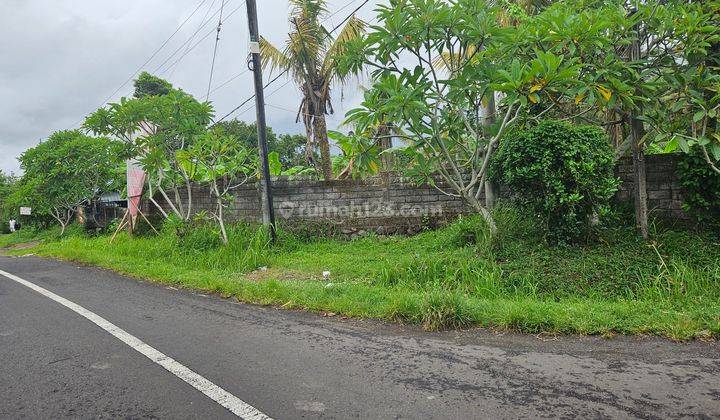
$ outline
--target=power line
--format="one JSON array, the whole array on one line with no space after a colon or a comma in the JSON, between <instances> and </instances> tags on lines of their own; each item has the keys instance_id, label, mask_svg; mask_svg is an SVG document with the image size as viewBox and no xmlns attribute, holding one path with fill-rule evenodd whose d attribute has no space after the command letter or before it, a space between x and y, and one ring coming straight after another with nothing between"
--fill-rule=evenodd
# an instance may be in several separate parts
<instances>
[{"instance_id":1,"label":"power line","mask_svg":"<svg viewBox=\"0 0 720 420\"><path fill-rule=\"evenodd\" d=\"M183 48L191 44L191 42L196 35L210 22L212 18L218 14L220 10L218 9L203 22L201 24L194 32L161 63L153 69L153 73L156 73L178 54ZM187 54L195 45L194 43L192 48L189 47L182 55ZM214 29L208 33L211 33L216 29L212 28Z\"/></svg>"},{"instance_id":2,"label":"power line","mask_svg":"<svg viewBox=\"0 0 720 420\"><path fill-rule=\"evenodd\" d=\"M276 93L281 89L288 85L292 80L288 79L281 85L276 88L271 92L266 96L269 96L273 95ZM242 115L247 112L251 110L253 108L253 104L238 113L238 116ZM267 105L267 102L265 102L265 105ZM244 102L247 103L247 101Z\"/></svg>"},{"instance_id":3,"label":"power line","mask_svg":"<svg viewBox=\"0 0 720 420\"><path fill-rule=\"evenodd\" d=\"M222 25L222 16L225 0L223 0L221 5L219 21L218 20L217 33L213 53L213 55L210 72L210 76L209 78L207 92L205 101L207 102L209 97L212 84L215 63L217 52L218 45L220 37L220 33Z\"/></svg>"},{"instance_id":4,"label":"power line","mask_svg":"<svg viewBox=\"0 0 720 420\"><path fill-rule=\"evenodd\" d=\"M193 33L190 38L191 41L194 36L195 36L204 25L207 19L209 22L208 15L213 8L217 0L212 0L212 1L209 6L206 10L204 15L200 21L200 25ZM170 72L168 77L172 77L172 76L177 68L173 68Z\"/></svg>"},{"instance_id":5,"label":"power line","mask_svg":"<svg viewBox=\"0 0 720 420\"><path fill-rule=\"evenodd\" d=\"M127 79L104 100L100 106L104 105L108 101L113 97L128 83L132 80L134 76L146 66L169 42L195 14L200 8L207 0L201 0L199 4L195 8L181 23L172 33L151 55L147 60L132 73L128 79ZM83 122L81 122L75 125L79 125Z\"/></svg>"},{"instance_id":6,"label":"power line","mask_svg":"<svg viewBox=\"0 0 720 420\"><path fill-rule=\"evenodd\" d=\"M191 39L194 37L205 24L206 20L209 21L208 15L213 8L217 0L213 0L210 5L207 9L203 17L200 21L200 25L193 34L190 38ZM212 18L211 16L210 19Z\"/></svg>"},{"instance_id":7,"label":"power line","mask_svg":"<svg viewBox=\"0 0 720 420\"><path fill-rule=\"evenodd\" d=\"M333 27L326 35L326 37L337 30L341 26L370 1L371 0L365 0L358 6L338 24ZM214 122L210 127L212 127L218 123L224 120L234 113L244 105L254 99L255 95L252 95L244 101L239 105L219 119ZM263 86L266 88L276 81L281 77L287 73L290 69L286 69L273 78ZM356 0L353 0L341 8L341 10L343 9ZM269 97L280 89L276 89L267 96ZM281 87L285 86L289 81L289 79L286 83L280 86ZM329 15L325 20L329 19L333 15Z\"/></svg>"},{"instance_id":8,"label":"power line","mask_svg":"<svg viewBox=\"0 0 720 420\"><path fill-rule=\"evenodd\" d=\"M255 95L254 94L245 100L243 102L221 118L213 123L210 127L212 127L218 123L224 120L250 101L254 99ZM264 85L264 88L266 88L285 74L287 70L281 73Z\"/></svg>"},{"instance_id":9,"label":"power line","mask_svg":"<svg viewBox=\"0 0 720 420\"><path fill-rule=\"evenodd\" d=\"M323 23L329 20L334 16L351 5L352 4L358 0L351 0L341 7L334 12L327 16L323 21Z\"/></svg>"},{"instance_id":10,"label":"power line","mask_svg":"<svg viewBox=\"0 0 720 420\"><path fill-rule=\"evenodd\" d=\"M128 83L132 80L134 76L158 54L169 42L180 30L188 21L199 9L207 0L202 0L189 16L186 17L183 21L175 30L152 54L139 68L132 73L130 77L111 94L103 103L107 102L110 99L124 87Z\"/></svg>"},{"instance_id":11,"label":"power line","mask_svg":"<svg viewBox=\"0 0 720 420\"><path fill-rule=\"evenodd\" d=\"M289 108L287 108L272 104L266 102L265 105L276 109L286 111L290 113L296 114L298 113L297 110L293 110ZM311 115L306 113L301 113L301 114L306 115Z\"/></svg>"},{"instance_id":12,"label":"power line","mask_svg":"<svg viewBox=\"0 0 720 420\"><path fill-rule=\"evenodd\" d=\"M204 40L217 30L213 28L201 38L196 42L185 52L172 63L168 68L164 70L161 74L164 74L174 66L176 66L188 53L194 49L204 41ZM234 9L225 17L224 21L227 21L232 16L241 8L242 8L245 3L244 1L243 3Z\"/></svg>"},{"instance_id":13,"label":"power line","mask_svg":"<svg viewBox=\"0 0 720 420\"><path fill-rule=\"evenodd\" d=\"M222 88L228 84L235 80L241 76L249 72L251 70L247 69L246 69L236 74L224 82L214 88L210 91L210 95L211 94Z\"/></svg>"},{"instance_id":14,"label":"power line","mask_svg":"<svg viewBox=\"0 0 720 420\"><path fill-rule=\"evenodd\" d=\"M329 33L333 33L334 32L341 26L346 22L356 13L370 1L371 0L365 0L349 14L339 23L336 25L334 27Z\"/></svg>"}]
</instances>

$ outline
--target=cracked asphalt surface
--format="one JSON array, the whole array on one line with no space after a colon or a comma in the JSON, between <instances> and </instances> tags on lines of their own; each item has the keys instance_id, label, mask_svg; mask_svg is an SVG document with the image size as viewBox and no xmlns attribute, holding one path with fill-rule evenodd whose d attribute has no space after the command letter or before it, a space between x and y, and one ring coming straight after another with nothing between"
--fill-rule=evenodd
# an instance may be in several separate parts
<instances>
[{"instance_id":1,"label":"cracked asphalt surface","mask_svg":"<svg viewBox=\"0 0 720 420\"><path fill-rule=\"evenodd\" d=\"M274 418L609 418L720 418L720 344L716 342L675 343L659 338L540 337L475 329L457 332L426 333L416 328L379 322L320 317L314 314L241 304L214 296L138 281L104 270L45 259L0 257L0 269L25 279L93 311ZM0 275L0 418L231 418L230 412L82 317L30 289Z\"/></svg>"}]
</instances>

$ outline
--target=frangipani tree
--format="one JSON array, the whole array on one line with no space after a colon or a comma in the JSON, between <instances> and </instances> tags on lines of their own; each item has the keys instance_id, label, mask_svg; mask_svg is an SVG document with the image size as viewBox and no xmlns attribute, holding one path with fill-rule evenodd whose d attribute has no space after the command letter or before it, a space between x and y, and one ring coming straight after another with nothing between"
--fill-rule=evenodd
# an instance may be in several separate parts
<instances>
[{"instance_id":1,"label":"frangipani tree","mask_svg":"<svg viewBox=\"0 0 720 420\"><path fill-rule=\"evenodd\" d=\"M198 181L208 185L210 194L215 202L215 209L209 212L211 217L219 226L221 239L224 244L228 244L228 236L225 224L225 210L234 199L233 193L238 188L246 183L252 176L257 174L257 154L255 149L247 147L240 138L225 134L222 129L216 128L199 135L187 151L180 152L184 160L192 161L197 168L196 177Z\"/></svg>"},{"instance_id":2,"label":"frangipani tree","mask_svg":"<svg viewBox=\"0 0 720 420\"><path fill-rule=\"evenodd\" d=\"M643 81L658 86L657 94L647 96L645 111L641 117L647 131L646 143L656 145L667 151L679 150L687 154L696 147L712 170L720 175L720 134L717 129L720 110L720 0L690 1L673 0L638 5L637 15L640 31L638 35L641 47L637 65L641 69Z\"/></svg>"},{"instance_id":3,"label":"frangipani tree","mask_svg":"<svg viewBox=\"0 0 720 420\"><path fill-rule=\"evenodd\" d=\"M358 53L341 63L344 68L357 69L364 65L374 68L374 84L365 94L362 106L347 113L347 121L361 132L389 121L397 123L395 136L405 139L408 145L404 151L415 162L412 170L419 178L428 181L446 194L461 197L493 226L491 215L480 200L493 151L505 133L519 122L540 118L549 111L572 103L592 89L593 73L581 60L558 51L543 51L531 36L534 26L502 27L498 23L499 10L487 2L479 0L390 0L388 5L378 7L378 22L361 42L353 42L348 48ZM492 92L499 92L494 122L489 125L477 118L479 108ZM448 57L463 57L460 63L445 63L452 71L452 78L437 69L437 63ZM569 38L563 40L566 45L574 41ZM435 182L434 174L439 176L441 182Z\"/></svg>"},{"instance_id":4,"label":"frangipani tree","mask_svg":"<svg viewBox=\"0 0 720 420\"><path fill-rule=\"evenodd\" d=\"M284 48L277 48L263 37L260 42L262 62L264 67L289 72L302 94L302 99L297 116L298 121L302 120L305 127L308 143L306 150L308 161L312 163L312 151L319 146L321 161L322 173L325 179L333 179L332 167L325 115L333 112L331 100L331 87L335 84L344 84L351 75L359 73L359 69L352 71L344 70L337 66L337 59L346 53L346 44L361 37L365 28L364 22L353 15L335 38L320 22L327 11L325 0L290 0L291 10L289 18L291 29Z\"/></svg>"},{"instance_id":5,"label":"frangipani tree","mask_svg":"<svg viewBox=\"0 0 720 420\"><path fill-rule=\"evenodd\" d=\"M33 207L34 215L49 215L60 224L62 234L83 202L93 202L102 192L114 190L120 187L121 181L117 168L122 165L122 159L117 159L124 152L122 143L101 137L97 138L90 137L76 130L54 132L49 138L38 145L25 151L19 159L24 173L20 181L15 201L22 205Z\"/></svg>"},{"instance_id":6,"label":"frangipani tree","mask_svg":"<svg viewBox=\"0 0 720 420\"><path fill-rule=\"evenodd\" d=\"M193 144L198 136L203 135L213 116L213 107L208 103L202 103L181 90L173 89L162 95L144 95L138 98L127 99L123 98L117 103L112 103L88 116L84 125L85 129L97 134L111 136L121 140L131 146L140 164L148 175L148 187L149 199L166 218L173 213L181 220L188 221L193 214L192 203L192 183L197 175L197 165L195 160L189 158L186 152ZM165 207L155 199L155 192L159 193Z\"/></svg>"}]
</instances>

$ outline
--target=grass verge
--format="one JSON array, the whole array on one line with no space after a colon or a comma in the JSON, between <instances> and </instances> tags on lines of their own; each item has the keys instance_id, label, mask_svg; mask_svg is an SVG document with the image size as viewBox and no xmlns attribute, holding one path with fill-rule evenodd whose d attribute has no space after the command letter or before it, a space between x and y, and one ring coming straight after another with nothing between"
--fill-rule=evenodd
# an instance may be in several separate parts
<instances>
[{"instance_id":1,"label":"grass verge","mask_svg":"<svg viewBox=\"0 0 720 420\"><path fill-rule=\"evenodd\" d=\"M534 227L514 211L507 209L497 215L500 234L490 240L480 219L464 218L445 228L411 237L367 238L349 241L333 239L305 241L283 233L279 244L270 248L263 232L241 225L232 227L230 246L220 246L211 227L202 226L180 234L165 232L156 237L131 237L122 233L111 245L108 236L88 237L78 231L60 240L54 231L33 232L28 230L0 237L0 247L40 239L41 243L31 250L9 250L16 254L32 252L38 255L76 261L108 268L138 278L216 293L246 302L334 313L354 317L384 319L422 325L427 330L478 326L532 333L595 334L651 334L678 340L720 337L720 243L711 237L685 231L658 231L650 245L638 240L627 227L603 233L599 242L592 245L554 248L546 247ZM322 271L331 271L330 281L322 280Z\"/></svg>"}]
</instances>

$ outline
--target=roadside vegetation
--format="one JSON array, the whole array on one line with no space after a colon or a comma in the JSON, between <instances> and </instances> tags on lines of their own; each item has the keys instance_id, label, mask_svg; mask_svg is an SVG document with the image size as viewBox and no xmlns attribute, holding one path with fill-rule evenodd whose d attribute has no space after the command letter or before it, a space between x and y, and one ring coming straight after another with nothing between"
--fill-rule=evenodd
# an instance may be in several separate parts
<instances>
[{"instance_id":1,"label":"roadside vegetation","mask_svg":"<svg viewBox=\"0 0 720 420\"><path fill-rule=\"evenodd\" d=\"M302 99L296 121L305 127L305 136L268 134L270 175L312 177L326 181L396 173L463 201L473 214L442 228L410 237L326 238L321 227L280 226L279 242L271 245L264 228L234 223L231 211L242 185L259 179L256 127L237 120L217 119L213 103L201 101L167 81L143 72L136 81L133 96L105 105L89 115L80 129L56 132L21 156L22 177L0 174L0 227L19 220L22 230L0 237L0 246L15 254L33 253L107 267L135 277L217 293L243 301L418 324L429 330L482 326L533 333L652 334L678 339L720 338L720 134L717 130L720 107L720 44L719 1L630 2L617 0L569 0L548 2L461 0L390 0L376 7L374 20L366 23L349 14L337 34L322 24L331 17L324 0L291 0L290 33L283 49L261 40L264 67L286 73L295 81ZM672 152L682 155L677 170L688 226L652 224L644 154ZM156 214L151 233L142 218L128 218L133 235L123 232L119 220L83 228L71 223L78 215L96 221L103 195L128 195L125 178L128 160L143 174L143 216ZM328 131L326 116L333 112L331 90L346 87L356 75L363 78L363 102L347 113L343 124ZM632 157L633 213L615 202L619 183L613 170L622 157ZM212 208L198 211L198 190L212 197ZM338 145L341 154L330 156L330 139Z\"/></svg>"},{"instance_id":2,"label":"roadside vegetation","mask_svg":"<svg viewBox=\"0 0 720 420\"><path fill-rule=\"evenodd\" d=\"M659 335L679 340L720 338L720 242L717 238L683 230L657 229L650 244L637 238L630 225L597 232L599 240L591 244L547 247L542 229L512 207L502 206L494 214L501 235L491 236L482 217L462 218L451 225L411 237L369 237L352 240L311 238L281 230L279 244L271 247L264 230L246 225L229 226L229 244L224 247L211 225L201 225L181 233L168 225L159 236L132 236L122 233L111 244L109 234L90 237L74 226L60 240L57 229L39 232L27 230L0 236L0 247L39 239L43 242L35 248L9 251L14 254L35 254L97 265L143 279L215 293L241 301L365 318L377 318L420 325L427 330L480 326L531 333L596 334L638 334ZM323 279L323 271L330 271L330 279Z\"/></svg>"}]
</instances>

